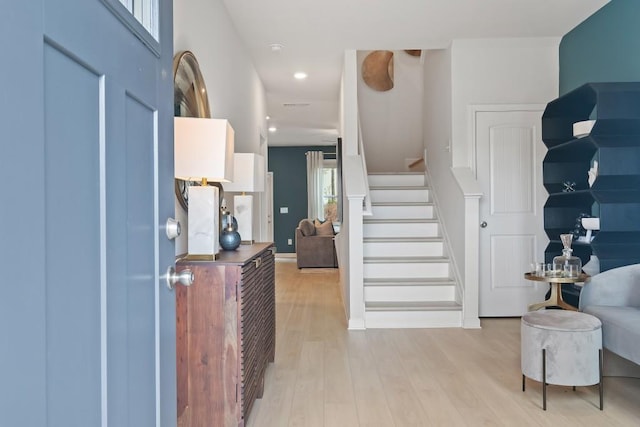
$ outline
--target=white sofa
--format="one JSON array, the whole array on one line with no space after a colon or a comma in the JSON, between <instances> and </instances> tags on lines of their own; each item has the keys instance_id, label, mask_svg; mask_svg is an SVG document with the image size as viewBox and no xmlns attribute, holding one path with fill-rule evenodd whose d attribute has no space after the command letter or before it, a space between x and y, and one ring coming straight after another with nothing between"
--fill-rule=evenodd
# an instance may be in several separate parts
<instances>
[{"instance_id":1,"label":"white sofa","mask_svg":"<svg viewBox=\"0 0 640 427\"><path fill-rule=\"evenodd\" d=\"M610 351L637 364L640 364L640 264L634 264L609 270L593 276L584 286L579 298L579 309L600 319L602 323L603 346Z\"/></svg>"}]
</instances>

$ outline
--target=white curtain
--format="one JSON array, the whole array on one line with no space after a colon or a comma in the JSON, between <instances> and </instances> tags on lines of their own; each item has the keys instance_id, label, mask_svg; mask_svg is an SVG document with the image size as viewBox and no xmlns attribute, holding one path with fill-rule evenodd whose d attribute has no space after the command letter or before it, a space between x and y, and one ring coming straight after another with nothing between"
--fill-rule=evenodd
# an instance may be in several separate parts
<instances>
[{"instance_id":1,"label":"white curtain","mask_svg":"<svg viewBox=\"0 0 640 427\"><path fill-rule=\"evenodd\" d=\"M307 182L308 204L308 218L312 220L316 218L323 219L322 205L322 183L323 153L322 151L309 151L307 154Z\"/></svg>"}]
</instances>

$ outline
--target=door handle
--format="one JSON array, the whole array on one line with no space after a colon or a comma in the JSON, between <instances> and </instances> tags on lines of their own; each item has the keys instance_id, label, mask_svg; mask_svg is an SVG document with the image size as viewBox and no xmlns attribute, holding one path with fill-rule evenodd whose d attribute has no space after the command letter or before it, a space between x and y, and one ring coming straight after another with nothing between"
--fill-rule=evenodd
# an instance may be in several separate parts
<instances>
[{"instance_id":1,"label":"door handle","mask_svg":"<svg viewBox=\"0 0 640 427\"><path fill-rule=\"evenodd\" d=\"M170 266L167 270L166 277L166 283L169 290L174 290L175 284L181 284L185 286L189 286L193 283L195 278L193 272L189 269L183 270L177 274L174 267Z\"/></svg>"},{"instance_id":2,"label":"door handle","mask_svg":"<svg viewBox=\"0 0 640 427\"><path fill-rule=\"evenodd\" d=\"M172 240L180 236L181 232L181 223L173 218L168 218L166 223L166 227L165 230L168 240Z\"/></svg>"},{"instance_id":3,"label":"door handle","mask_svg":"<svg viewBox=\"0 0 640 427\"><path fill-rule=\"evenodd\" d=\"M482 221L480 224L481 229L482 228L486 228L488 224L487 223L486 221Z\"/></svg>"}]
</instances>

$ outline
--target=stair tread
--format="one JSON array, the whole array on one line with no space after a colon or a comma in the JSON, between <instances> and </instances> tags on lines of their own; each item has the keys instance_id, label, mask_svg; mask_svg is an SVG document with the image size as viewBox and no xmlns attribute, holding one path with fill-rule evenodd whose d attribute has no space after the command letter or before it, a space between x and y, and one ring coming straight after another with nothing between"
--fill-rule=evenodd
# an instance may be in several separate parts
<instances>
[{"instance_id":1,"label":"stair tread","mask_svg":"<svg viewBox=\"0 0 640 427\"><path fill-rule=\"evenodd\" d=\"M364 243L439 243L443 242L443 238L439 236L433 237L364 237L363 240Z\"/></svg>"},{"instance_id":2,"label":"stair tread","mask_svg":"<svg viewBox=\"0 0 640 427\"><path fill-rule=\"evenodd\" d=\"M430 202L402 202L396 201L398 202L371 202L372 206L376 206L385 207L389 206L392 207L397 206L401 207L424 206L434 206L434 203Z\"/></svg>"},{"instance_id":3,"label":"stair tread","mask_svg":"<svg viewBox=\"0 0 640 427\"><path fill-rule=\"evenodd\" d=\"M460 311L463 307L455 301L418 301L396 302L379 302L365 302L365 309L369 311L400 311L398 310L407 311Z\"/></svg>"},{"instance_id":4,"label":"stair tread","mask_svg":"<svg viewBox=\"0 0 640 427\"><path fill-rule=\"evenodd\" d=\"M386 286L390 285L395 286L395 285L402 286L426 286L449 285L455 285L455 280L448 278L429 277L419 278L400 278L395 277L391 278L364 278L364 286Z\"/></svg>"},{"instance_id":5,"label":"stair tread","mask_svg":"<svg viewBox=\"0 0 640 427\"><path fill-rule=\"evenodd\" d=\"M401 171L397 172L382 172L368 173L367 177L368 176L387 176L392 175L390 176L397 175L413 175L417 176L418 175L423 176L424 174L425 173L421 172Z\"/></svg>"},{"instance_id":6,"label":"stair tread","mask_svg":"<svg viewBox=\"0 0 640 427\"><path fill-rule=\"evenodd\" d=\"M429 223L434 224L439 224L439 219L391 219L369 218L365 218L367 219L363 219L364 223L382 223L391 224L395 223L410 224Z\"/></svg>"},{"instance_id":7,"label":"stair tread","mask_svg":"<svg viewBox=\"0 0 640 427\"><path fill-rule=\"evenodd\" d=\"M435 263L450 262L449 258L444 256L430 256L412 257L408 257L403 255L398 257L389 256L383 257L363 257L364 263Z\"/></svg>"},{"instance_id":8,"label":"stair tread","mask_svg":"<svg viewBox=\"0 0 640 427\"><path fill-rule=\"evenodd\" d=\"M428 189L430 188L423 184L419 185L396 185L382 186L378 185L372 186L369 187L370 190L430 190Z\"/></svg>"}]
</instances>

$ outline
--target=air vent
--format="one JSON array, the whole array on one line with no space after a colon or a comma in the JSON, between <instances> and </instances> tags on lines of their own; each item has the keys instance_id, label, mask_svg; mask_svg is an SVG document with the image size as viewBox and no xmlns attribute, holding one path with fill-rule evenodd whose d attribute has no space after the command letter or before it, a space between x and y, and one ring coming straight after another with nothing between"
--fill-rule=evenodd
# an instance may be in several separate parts
<instances>
[{"instance_id":1,"label":"air vent","mask_svg":"<svg viewBox=\"0 0 640 427\"><path fill-rule=\"evenodd\" d=\"M294 108L302 107L306 107L310 105L309 103L283 103L284 108L285 107Z\"/></svg>"}]
</instances>

